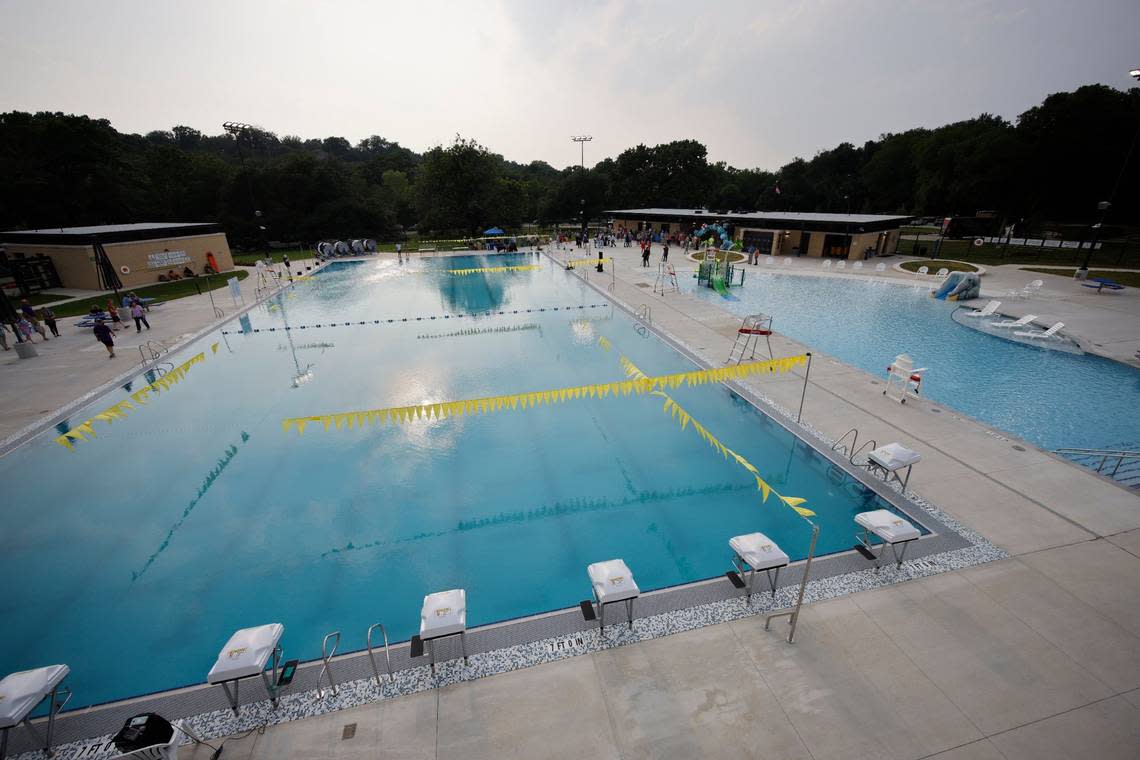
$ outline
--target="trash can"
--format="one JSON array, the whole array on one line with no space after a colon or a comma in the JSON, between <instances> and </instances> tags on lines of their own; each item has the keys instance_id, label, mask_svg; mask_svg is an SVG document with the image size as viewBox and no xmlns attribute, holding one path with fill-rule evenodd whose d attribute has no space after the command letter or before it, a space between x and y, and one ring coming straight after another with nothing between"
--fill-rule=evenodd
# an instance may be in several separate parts
<instances>
[{"instance_id":1,"label":"trash can","mask_svg":"<svg viewBox=\"0 0 1140 760\"><path fill-rule=\"evenodd\" d=\"M38 353L33 345L30 341L27 341L16 343L14 347L19 358L22 359L32 358L38 356Z\"/></svg>"}]
</instances>

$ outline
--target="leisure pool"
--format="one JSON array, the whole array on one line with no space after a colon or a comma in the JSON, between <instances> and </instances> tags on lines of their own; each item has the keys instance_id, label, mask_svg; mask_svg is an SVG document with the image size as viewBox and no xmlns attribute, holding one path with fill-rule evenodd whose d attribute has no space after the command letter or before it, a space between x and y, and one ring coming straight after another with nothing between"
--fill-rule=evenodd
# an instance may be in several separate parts
<instances>
[{"instance_id":1,"label":"leisure pool","mask_svg":"<svg viewBox=\"0 0 1140 760\"><path fill-rule=\"evenodd\" d=\"M0 542L0 574L11 581L1 603L0 672L66 661L79 706L203 681L217 651L234 629L276 621L285 624L285 654L313 660L327 631L344 631L343 652L361 647L367 626L382 620L395 642L415 634L423 594L453 587L467 588L470 626L572 606L590 594L584 567L591 562L623 556L644 590L717 576L728 569L727 538L760 529L796 559L805 556L811 532L801 518L772 499L762 505L753 477L663 411L661 397L611 397L491 414L361 428L310 426L303 435L283 430L282 419L624 380L623 355L649 375L693 370L692 363L566 271L526 254L429 259L402 266L390 261L337 262L169 358L181 379L124 408L155 376L137 378L0 459L6 506ZM670 396L717 438L747 459L779 492L804 498L821 526L820 553L850 549L854 513L887 505L801 441L721 385L670 390ZM66 449L54 439L89 419L97 435ZM93 416L114 408L110 422ZM457 276L455 269L489 270Z\"/></svg>"},{"instance_id":2,"label":"leisure pool","mask_svg":"<svg viewBox=\"0 0 1140 760\"><path fill-rule=\"evenodd\" d=\"M740 300L727 300L707 288L694 288L697 295L742 316L759 312L773 315L775 331L884 379L886 368L898 353L909 353L918 367L928 367L922 383L922 395L1047 449L1070 448L1136 449L1140 443L1140 371L1120 363L1092 355L1076 355L1015 343L961 326L950 318L957 305L930 298L928 285L917 287L866 278L767 273L749 268L744 287L731 292Z\"/></svg>"}]
</instances>

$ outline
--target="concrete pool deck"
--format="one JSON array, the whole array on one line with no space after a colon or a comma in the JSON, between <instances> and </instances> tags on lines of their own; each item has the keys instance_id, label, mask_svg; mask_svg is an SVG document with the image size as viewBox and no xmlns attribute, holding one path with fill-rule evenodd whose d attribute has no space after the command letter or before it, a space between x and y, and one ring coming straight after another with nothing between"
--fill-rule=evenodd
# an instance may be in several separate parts
<instances>
[{"instance_id":1,"label":"concrete pool deck","mask_svg":"<svg viewBox=\"0 0 1140 760\"><path fill-rule=\"evenodd\" d=\"M901 405L884 399L872 376L815 352L803 420L835 439L851 426L880 441L898 440L924 454L911 482L913 489L1008 552L1011 558L806 606L794 646L786 643L780 621L766 633L759 617L748 618L280 725L227 744L223 757L300 758L400 757L447 758L642 757L965 758L1135 757L1140 749L1140 497L1088 472L944 407L923 401ZM634 265L635 251L619 248L614 296L629 305L652 304L653 323L716 367L726 357L740 319L690 294L652 295L654 272ZM779 376L748 381L748 388L786 408L798 407L802 378ZM774 335L776 355L801 352L805 347ZM207 758L212 750L184 748L179 757ZM1018 287L1035 276L1022 272L1005 288ZM818 269L818 263L800 260L787 269Z\"/></svg>"}]
</instances>

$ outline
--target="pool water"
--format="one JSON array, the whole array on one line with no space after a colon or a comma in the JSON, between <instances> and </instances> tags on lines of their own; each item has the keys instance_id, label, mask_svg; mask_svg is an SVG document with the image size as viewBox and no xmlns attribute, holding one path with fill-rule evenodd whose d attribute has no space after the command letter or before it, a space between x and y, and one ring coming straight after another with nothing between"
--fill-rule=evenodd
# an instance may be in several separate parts
<instances>
[{"instance_id":1,"label":"pool water","mask_svg":"<svg viewBox=\"0 0 1140 760\"><path fill-rule=\"evenodd\" d=\"M276 621L283 623L286 656L317 659L325 632L343 631L342 652L362 648L367 627L382 620L395 642L416 634L423 594L455 587L467 588L470 626L576 605L589 595L586 564L622 556L646 590L712 577L729 569L728 537L759 530L776 540L794 559L806 556L810 527L774 499L762 505L752 478L662 411L661 399L651 396L581 401L523 411L360 429L282 431L282 418L530 391L625 379L618 357L627 356L649 375L695 369L694 365L564 270L529 255L334 264L267 303L171 358L176 366L203 352L181 381L109 424L95 420L96 437L64 450L53 438L146 385L142 377L0 459L5 495L4 531L0 534L0 574L9 581L0 606L0 672L68 662L77 704L89 704L203 681L217 651L234 629ZM854 513L886 505L791 434L720 385L672 391L674 398L725 444L742 454L783 494L804 497L819 516L822 554L852 547ZM456 276L443 269L534 263L539 269ZM369 321L369 325L329 326L330 321Z\"/></svg>"},{"instance_id":2,"label":"pool water","mask_svg":"<svg viewBox=\"0 0 1140 760\"><path fill-rule=\"evenodd\" d=\"M698 295L742 316L759 312L773 315L775 331L885 379L886 368L898 353L909 353L917 367L927 367L922 384L922 395L1045 448L1136 448L1140 441L1140 371L1120 363L1091 355L1077 355L1015 343L959 325L950 317L958 305L930 298L928 286L917 287L863 278L823 277L762 272L749 267L744 286L731 292L740 300L727 300L707 288L694 288Z\"/></svg>"}]
</instances>

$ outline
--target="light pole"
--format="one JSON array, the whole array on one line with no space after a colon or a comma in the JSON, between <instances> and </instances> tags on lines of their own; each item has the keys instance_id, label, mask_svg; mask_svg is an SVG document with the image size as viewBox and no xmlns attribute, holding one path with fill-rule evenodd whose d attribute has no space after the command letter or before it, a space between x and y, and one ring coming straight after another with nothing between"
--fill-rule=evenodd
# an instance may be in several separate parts
<instances>
[{"instance_id":1,"label":"light pole","mask_svg":"<svg viewBox=\"0 0 1140 760\"><path fill-rule=\"evenodd\" d=\"M245 174L247 191L255 219L255 223L258 228L263 249L268 250L268 246L266 242L266 228L262 222L262 213L257 207L252 187L252 181L245 162L242 147L242 137L249 138L252 145L252 135L258 130L254 126L239 122L228 121L223 123L223 130L228 134L234 137L238 152L243 174Z\"/></svg>"},{"instance_id":2,"label":"light pole","mask_svg":"<svg viewBox=\"0 0 1140 760\"><path fill-rule=\"evenodd\" d=\"M1086 279L1088 275L1089 265L1103 227L1107 213L1111 206L1136 146L1137 141L1140 136L1140 124L1138 124L1129 148L1122 163L1113 187L1106 201L1098 202L1097 207L1100 212L1099 221L1092 226L1093 234L1090 245L1081 266L1074 275L1079 279ZM1134 79L1140 82L1140 68L1133 68L1128 74Z\"/></svg>"},{"instance_id":3,"label":"light pole","mask_svg":"<svg viewBox=\"0 0 1140 760\"><path fill-rule=\"evenodd\" d=\"M592 141L593 137L586 135L579 136L573 136L570 138L572 142L579 143L581 150L581 168L585 169L584 162L584 144L587 142Z\"/></svg>"}]
</instances>

